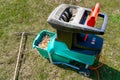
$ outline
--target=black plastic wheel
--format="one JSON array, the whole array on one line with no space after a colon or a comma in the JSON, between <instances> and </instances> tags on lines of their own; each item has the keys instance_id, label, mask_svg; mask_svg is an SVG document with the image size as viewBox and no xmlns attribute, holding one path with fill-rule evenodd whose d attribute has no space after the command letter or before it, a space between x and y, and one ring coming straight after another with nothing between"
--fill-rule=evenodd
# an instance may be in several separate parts
<instances>
[{"instance_id":1,"label":"black plastic wheel","mask_svg":"<svg viewBox=\"0 0 120 80\"><path fill-rule=\"evenodd\" d=\"M87 69L83 69L85 70L79 71L79 74L84 75L82 76L89 77L90 75L90 71Z\"/></svg>"}]
</instances>

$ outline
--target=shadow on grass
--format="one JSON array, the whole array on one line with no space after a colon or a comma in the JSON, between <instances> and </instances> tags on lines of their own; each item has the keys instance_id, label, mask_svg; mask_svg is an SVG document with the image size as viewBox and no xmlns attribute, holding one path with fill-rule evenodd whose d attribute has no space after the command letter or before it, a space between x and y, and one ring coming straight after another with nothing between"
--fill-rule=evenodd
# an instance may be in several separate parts
<instances>
[{"instance_id":1,"label":"shadow on grass","mask_svg":"<svg viewBox=\"0 0 120 80\"><path fill-rule=\"evenodd\" d=\"M100 68L98 69L100 76L100 80L120 80L120 71L117 70L113 68L108 66L105 64ZM97 71L91 70L90 73L90 77L89 78L93 80L98 80L98 76L96 72ZM55 65L57 66L67 70L71 70L74 71L79 74L77 70L71 68L63 65ZM100 65L100 62L99 63ZM81 74L81 76L82 76L82 75Z\"/></svg>"},{"instance_id":2,"label":"shadow on grass","mask_svg":"<svg viewBox=\"0 0 120 80\"><path fill-rule=\"evenodd\" d=\"M120 80L120 71L117 70L113 68L108 66L105 64L100 68L98 69L100 74L100 80ZM97 80L97 75L95 71L92 71L91 74L90 78L94 80Z\"/></svg>"}]
</instances>

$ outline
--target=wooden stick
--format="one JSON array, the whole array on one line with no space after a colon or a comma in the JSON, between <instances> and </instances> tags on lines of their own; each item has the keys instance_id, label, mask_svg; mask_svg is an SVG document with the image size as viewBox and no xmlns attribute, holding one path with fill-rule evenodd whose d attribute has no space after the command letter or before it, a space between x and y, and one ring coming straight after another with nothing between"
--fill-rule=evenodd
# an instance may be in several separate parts
<instances>
[{"instance_id":1,"label":"wooden stick","mask_svg":"<svg viewBox=\"0 0 120 80\"><path fill-rule=\"evenodd\" d=\"M23 39L25 32L22 32L20 44L19 49L17 60L17 61L14 74L13 79L13 80L17 80L18 75L19 71L19 67L20 61L22 54L21 50L23 41Z\"/></svg>"},{"instance_id":2,"label":"wooden stick","mask_svg":"<svg viewBox=\"0 0 120 80\"><path fill-rule=\"evenodd\" d=\"M24 32L24 35L35 35L34 32ZM21 36L23 32L16 32L14 33L18 36Z\"/></svg>"}]
</instances>

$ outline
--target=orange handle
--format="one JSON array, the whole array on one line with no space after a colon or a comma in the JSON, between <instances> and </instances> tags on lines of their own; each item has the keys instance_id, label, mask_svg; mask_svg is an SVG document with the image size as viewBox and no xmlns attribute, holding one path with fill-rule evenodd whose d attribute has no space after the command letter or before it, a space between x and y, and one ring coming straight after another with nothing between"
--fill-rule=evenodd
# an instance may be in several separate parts
<instances>
[{"instance_id":1,"label":"orange handle","mask_svg":"<svg viewBox=\"0 0 120 80\"><path fill-rule=\"evenodd\" d=\"M95 7L93 8L91 12L89 17L88 18L87 25L93 27L94 27L99 13L100 9L100 3L96 3Z\"/></svg>"},{"instance_id":2,"label":"orange handle","mask_svg":"<svg viewBox=\"0 0 120 80\"><path fill-rule=\"evenodd\" d=\"M94 27L97 20L98 15L100 10L100 3L95 3L97 4L93 7L89 17L88 18L87 25L91 27ZM88 34L87 33L84 39L84 41L85 43L88 37Z\"/></svg>"}]
</instances>

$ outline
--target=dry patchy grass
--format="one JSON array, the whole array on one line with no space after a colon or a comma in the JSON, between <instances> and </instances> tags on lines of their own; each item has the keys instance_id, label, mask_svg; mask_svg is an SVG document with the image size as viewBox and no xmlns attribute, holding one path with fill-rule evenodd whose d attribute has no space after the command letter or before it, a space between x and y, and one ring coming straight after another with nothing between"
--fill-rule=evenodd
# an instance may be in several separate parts
<instances>
[{"instance_id":1,"label":"dry patchy grass","mask_svg":"<svg viewBox=\"0 0 120 80\"><path fill-rule=\"evenodd\" d=\"M76 2L72 0L73 1L63 0L13 0L0 0L0 80L9 80L13 78L14 69L15 67L18 50L19 46L20 36L17 36L13 33L18 32L22 32L24 31L29 32L33 32L36 34L43 29L46 29L51 31L55 31L54 29L50 27L50 25L46 22L47 18L52 11L55 7L62 3L66 3L75 4L80 6L92 8L98 0L76 0ZM109 17L108 27L104 36L104 44L102 52L107 61L107 62L100 70L101 76L101 80L120 80L119 75L120 77L120 66L119 68L120 62L120 29L119 25L120 21L120 1L118 0L110 1L112 0L100 0L101 7L101 11L107 13ZM32 42L35 37L36 36L28 36L26 47L23 58L21 69L20 68L19 80L96 80L96 75L94 71L92 75L90 78L88 78L84 77L72 70L67 68L64 69L60 67L51 64L45 59L40 56L39 55L36 51L32 49Z\"/></svg>"}]
</instances>

